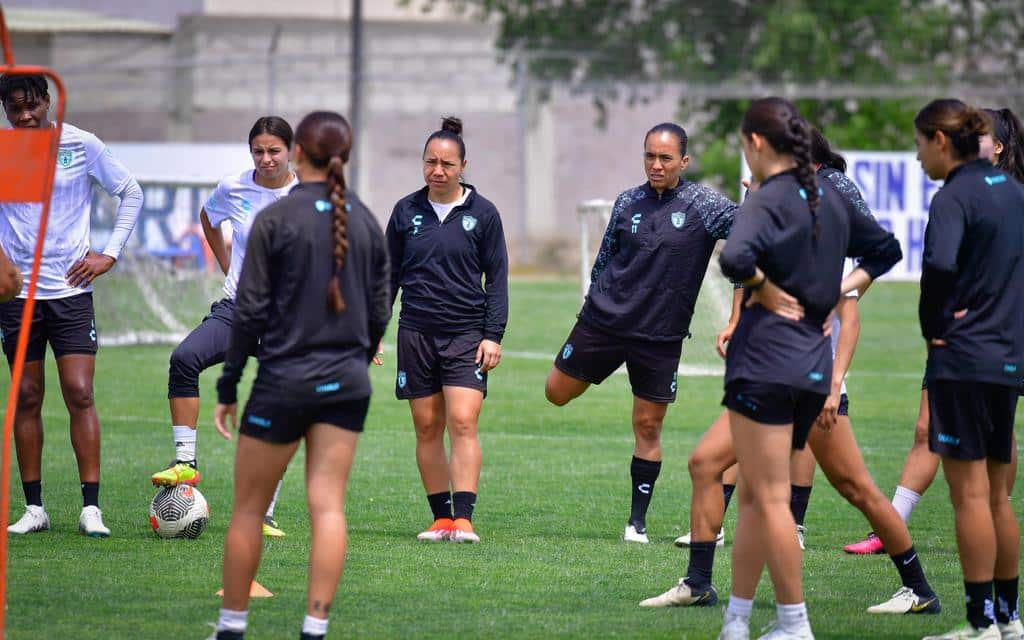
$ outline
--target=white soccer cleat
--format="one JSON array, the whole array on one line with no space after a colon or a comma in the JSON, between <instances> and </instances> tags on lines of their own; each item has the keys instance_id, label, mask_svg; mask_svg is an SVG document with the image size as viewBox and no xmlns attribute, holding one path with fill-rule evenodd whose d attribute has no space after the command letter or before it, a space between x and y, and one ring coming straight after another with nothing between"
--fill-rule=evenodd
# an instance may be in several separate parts
<instances>
[{"instance_id":1,"label":"white soccer cleat","mask_svg":"<svg viewBox=\"0 0 1024 640\"><path fill-rule=\"evenodd\" d=\"M686 534L677 538L674 542L675 546L682 548L689 547L692 541L692 532L687 532ZM723 547L725 543L724 529L720 529L715 538L716 547Z\"/></svg>"},{"instance_id":2,"label":"white soccer cleat","mask_svg":"<svg viewBox=\"0 0 1024 640\"><path fill-rule=\"evenodd\" d=\"M718 637L718 640L749 640L750 635L749 630L749 621L737 616L731 617L727 617L724 625Z\"/></svg>"},{"instance_id":3,"label":"white soccer cleat","mask_svg":"<svg viewBox=\"0 0 1024 640\"><path fill-rule=\"evenodd\" d=\"M969 624L941 635L923 637L923 640L1001 640L1002 636L998 627L994 624L982 629L978 629Z\"/></svg>"},{"instance_id":4,"label":"white soccer cleat","mask_svg":"<svg viewBox=\"0 0 1024 640\"><path fill-rule=\"evenodd\" d=\"M649 544L649 539L645 531L643 532L638 531L632 524L627 524L624 530L623 539L624 541L629 542L645 544Z\"/></svg>"},{"instance_id":5,"label":"white soccer cleat","mask_svg":"<svg viewBox=\"0 0 1024 640\"><path fill-rule=\"evenodd\" d=\"M997 623L997 627L1001 634L1002 640L1024 640L1024 625L1019 618L1017 619L1005 624Z\"/></svg>"},{"instance_id":6,"label":"white soccer cleat","mask_svg":"<svg viewBox=\"0 0 1024 640\"><path fill-rule=\"evenodd\" d=\"M796 530L799 546L802 552L805 550L805 538L806 528L802 525L797 525Z\"/></svg>"},{"instance_id":7,"label":"white soccer cleat","mask_svg":"<svg viewBox=\"0 0 1024 640\"><path fill-rule=\"evenodd\" d=\"M108 537L111 533L110 529L105 526L102 519L102 514L99 508L95 506L88 506L83 508L80 516L79 527L79 531L84 535L91 537Z\"/></svg>"},{"instance_id":8,"label":"white soccer cleat","mask_svg":"<svg viewBox=\"0 0 1024 640\"><path fill-rule=\"evenodd\" d=\"M32 505L26 505L26 510L22 517L15 523L8 526L8 533L22 535L30 533L45 531L50 528L50 521L48 515L42 506Z\"/></svg>"},{"instance_id":9,"label":"white soccer cleat","mask_svg":"<svg viewBox=\"0 0 1024 640\"><path fill-rule=\"evenodd\" d=\"M814 640L814 636L809 623L805 623L795 630L785 630L778 626L776 621L767 627L767 633L760 636L757 640Z\"/></svg>"},{"instance_id":10,"label":"white soccer cleat","mask_svg":"<svg viewBox=\"0 0 1024 640\"><path fill-rule=\"evenodd\" d=\"M866 612L876 614L896 614L939 613L941 609L938 598L935 594L927 597L918 596L911 588L903 586L887 601L868 608Z\"/></svg>"},{"instance_id":11,"label":"white soccer cleat","mask_svg":"<svg viewBox=\"0 0 1024 640\"><path fill-rule=\"evenodd\" d=\"M649 598L640 602L638 606L657 608L680 606L711 606L718 602L717 593L712 584L703 589L695 589L689 585L684 577L679 580L677 584L661 595Z\"/></svg>"}]
</instances>

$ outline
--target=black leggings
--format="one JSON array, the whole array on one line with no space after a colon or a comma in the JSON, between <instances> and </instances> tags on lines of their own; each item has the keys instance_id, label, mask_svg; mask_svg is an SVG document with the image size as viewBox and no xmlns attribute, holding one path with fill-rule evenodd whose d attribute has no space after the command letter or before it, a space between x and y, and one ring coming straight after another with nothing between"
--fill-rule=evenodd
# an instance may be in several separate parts
<instances>
[{"instance_id":1,"label":"black leggings","mask_svg":"<svg viewBox=\"0 0 1024 640\"><path fill-rule=\"evenodd\" d=\"M192 398L199 397L199 376L202 371L224 361L231 332L234 304L233 300L223 299L213 303L209 314L204 319L178 346L171 355L168 382L168 398Z\"/></svg>"}]
</instances>

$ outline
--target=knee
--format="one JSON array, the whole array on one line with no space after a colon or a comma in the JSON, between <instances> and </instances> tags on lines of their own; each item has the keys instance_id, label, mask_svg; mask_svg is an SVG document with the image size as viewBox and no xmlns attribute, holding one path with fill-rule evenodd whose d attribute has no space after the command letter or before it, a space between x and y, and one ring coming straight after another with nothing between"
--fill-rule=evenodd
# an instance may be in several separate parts
<instances>
[{"instance_id":1,"label":"knee","mask_svg":"<svg viewBox=\"0 0 1024 640\"><path fill-rule=\"evenodd\" d=\"M863 512L868 505L871 493L867 488L853 478L847 477L835 479L832 483L837 492L854 507Z\"/></svg>"},{"instance_id":2,"label":"knee","mask_svg":"<svg viewBox=\"0 0 1024 640\"><path fill-rule=\"evenodd\" d=\"M478 427L478 422L476 417L472 415L462 415L456 414L449 417L448 425L448 430L451 437L456 438L476 438Z\"/></svg>"},{"instance_id":3,"label":"knee","mask_svg":"<svg viewBox=\"0 0 1024 640\"><path fill-rule=\"evenodd\" d=\"M418 442L432 442L443 438L444 425L441 421L434 419L422 419L420 420L414 419L414 424L415 434Z\"/></svg>"},{"instance_id":4,"label":"knee","mask_svg":"<svg viewBox=\"0 0 1024 640\"><path fill-rule=\"evenodd\" d=\"M40 411L43 399L43 386L39 381L23 375L19 389L17 413L22 414L36 414Z\"/></svg>"},{"instance_id":5,"label":"knee","mask_svg":"<svg viewBox=\"0 0 1024 640\"><path fill-rule=\"evenodd\" d=\"M715 466L713 459L697 449L690 457L688 461L688 468L691 479L695 484L699 481L706 482L712 482L719 478L723 470Z\"/></svg>"},{"instance_id":6,"label":"knee","mask_svg":"<svg viewBox=\"0 0 1024 640\"><path fill-rule=\"evenodd\" d=\"M657 417L649 416L641 416L634 419L634 431L638 439L649 442L659 442L662 426L662 419Z\"/></svg>"},{"instance_id":7,"label":"knee","mask_svg":"<svg viewBox=\"0 0 1024 640\"><path fill-rule=\"evenodd\" d=\"M929 421L926 419L919 418L915 425L914 440L914 446L928 446L929 438Z\"/></svg>"},{"instance_id":8,"label":"knee","mask_svg":"<svg viewBox=\"0 0 1024 640\"><path fill-rule=\"evenodd\" d=\"M546 383L545 388L545 397L550 403L556 406L565 406L571 399L570 395L562 389L549 378Z\"/></svg>"},{"instance_id":9,"label":"knee","mask_svg":"<svg viewBox=\"0 0 1024 640\"><path fill-rule=\"evenodd\" d=\"M74 411L85 411L91 409L94 405L94 392L91 384L79 383L65 386L63 390L65 402L69 410Z\"/></svg>"}]
</instances>

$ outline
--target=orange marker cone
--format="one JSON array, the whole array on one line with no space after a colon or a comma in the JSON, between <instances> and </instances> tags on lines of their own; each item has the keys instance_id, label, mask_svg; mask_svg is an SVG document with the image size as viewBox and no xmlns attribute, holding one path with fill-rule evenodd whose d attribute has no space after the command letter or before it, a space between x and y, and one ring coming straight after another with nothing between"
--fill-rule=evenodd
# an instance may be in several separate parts
<instances>
[{"instance_id":1,"label":"orange marker cone","mask_svg":"<svg viewBox=\"0 0 1024 640\"><path fill-rule=\"evenodd\" d=\"M256 581L251 582L249 597L254 598L268 598L273 597L273 593ZM224 593L223 587L217 591L215 595L223 597Z\"/></svg>"}]
</instances>

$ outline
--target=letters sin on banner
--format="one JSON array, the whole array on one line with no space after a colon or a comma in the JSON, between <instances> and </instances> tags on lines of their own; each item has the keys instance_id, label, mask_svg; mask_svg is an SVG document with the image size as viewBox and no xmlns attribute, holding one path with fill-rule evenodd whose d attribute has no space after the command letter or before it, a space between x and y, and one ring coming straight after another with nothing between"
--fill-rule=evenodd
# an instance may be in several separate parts
<instances>
[{"instance_id":1,"label":"letters sin on banner","mask_svg":"<svg viewBox=\"0 0 1024 640\"><path fill-rule=\"evenodd\" d=\"M932 198L943 184L927 178L916 158L916 153L910 152L842 151L848 163L847 176L852 179L860 190L867 204L880 224L894 234L900 243L904 257L883 279L905 281L916 281L920 280L924 243L924 234L928 219L928 208ZM749 169L744 162L740 171L745 179L749 176Z\"/></svg>"}]
</instances>

